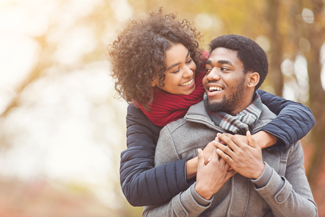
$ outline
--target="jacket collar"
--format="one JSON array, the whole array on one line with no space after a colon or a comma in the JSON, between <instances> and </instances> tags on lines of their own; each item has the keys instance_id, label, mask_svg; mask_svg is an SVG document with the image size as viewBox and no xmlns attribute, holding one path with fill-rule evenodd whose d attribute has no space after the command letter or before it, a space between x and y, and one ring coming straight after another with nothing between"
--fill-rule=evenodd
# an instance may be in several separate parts
<instances>
[{"instance_id":1,"label":"jacket collar","mask_svg":"<svg viewBox=\"0 0 325 217\"><path fill-rule=\"evenodd\" d=\"M204 103L203 101L200 102L190 107L187 113L184 118L186 120L190 122L200 123L206 125L206 126L219 131L221 132L225 132L225 130L215 125L209 116L205 108ZM261 128L271 121L277 116L273 113L263 104L263 109L260 118L255 122L252 133L255 133L261 130Z\"/></svg>"}]
</instances>

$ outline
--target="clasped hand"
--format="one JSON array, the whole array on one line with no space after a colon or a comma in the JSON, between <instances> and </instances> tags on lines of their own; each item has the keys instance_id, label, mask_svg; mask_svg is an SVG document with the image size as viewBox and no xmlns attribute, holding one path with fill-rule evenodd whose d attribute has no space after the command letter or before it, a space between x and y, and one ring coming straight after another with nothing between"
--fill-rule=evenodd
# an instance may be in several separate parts
<instances>
[{"instance_id":1,"label":"clasped hand","mask_svg":"<svg viewBox=\"0 0 325 217\"><path fill-rule=\"evenodd\" d=\"M229 165L223 159L218 156L216 147L212 146L212 156L205 162L205 157L203 151L200 149L198 149L198 162L197 175L196 184L195 188L196 192L206 199L210 199L224 184L224 183L236 173L234 170L228 171Z\"/></svg>"},{"instance_id":2,"label":"clasped hand","mask_svg":"<svg viewBox=\"0 0 325 217\"><path fill-rule=\"evenodd\" d=\"M263 171L265 166L263 161L261 148L256 143L248 130L246 137L247 141L243 141L245 137L228 134L218 134L215 140L209 143L204 150L198 149L198 158L197 177L195 189L200 195L206 199L210 199L212 195L216 193L226 182L230 178L237 172L245 177L255 179L259 178Z\"/></svg>"},{"instance_id":3,"label":"clasped hand","mask_svg":"<svg viewBox=\"0 0 325 217\"><path fill-rule=\"evenodd\" d=\"M218 148L217 152L221 158L225 160L234 170L245 177L255 179L259 178L263 171L265 166L263 162L262 152L260 147L256 143L252 137L249 130L246 135L247 140L248 144L242 141L234 135L228 134L229 133L222 134L218 134L214 145ZM220 143L218 140L223 141L226 145Z\"/></svg>"}]
</instances>

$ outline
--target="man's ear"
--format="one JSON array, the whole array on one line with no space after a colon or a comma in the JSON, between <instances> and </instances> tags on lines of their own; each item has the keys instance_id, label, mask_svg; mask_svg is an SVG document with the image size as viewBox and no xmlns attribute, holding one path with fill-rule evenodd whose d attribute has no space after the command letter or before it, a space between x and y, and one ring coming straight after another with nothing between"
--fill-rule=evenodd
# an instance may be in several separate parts
<instances>
[{"instance_id":1,"label":"man's ear","mask_svg":"<svg viewBox=\"0 0 325 217\"><path fill-rule=\"evenodd\" d=\"M259 73L255 72L247 72L249 73L248 78L248 84L247 82L248 87L253 87L255 88L259 82L260 78Z\"/></svg>"}]
</instances>

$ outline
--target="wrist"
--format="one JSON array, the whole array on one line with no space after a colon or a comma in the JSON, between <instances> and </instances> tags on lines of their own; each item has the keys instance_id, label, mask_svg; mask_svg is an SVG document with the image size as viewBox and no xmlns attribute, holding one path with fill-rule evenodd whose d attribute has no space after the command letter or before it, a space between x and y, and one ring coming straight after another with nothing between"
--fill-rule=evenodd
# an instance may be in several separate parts
<instances>
[{"instance_id":1,"label":"wrist","mask_svg":"<svg viewBox=\"0 0 325 217\"><path fill-rule=\"evenodd\" d=\"M186 177L187 175L186 179L188 180L194 178L196 176L197 168L197 161L198 163L197 157L191 159L186 162Z\"/></svg>"},{"instance_id":2,"label":"wrist","mask_svg":"<svg viewBox=\"0 0 325 217\"><path fill-rule=\"evenodd\" d=\"M195 191L202 197L207 200L209 200L212 196L214 194L211 194L211 191L208 191L205 186L200 186L197 182L195 186Z\"/></svg>"},{"instance_id":3,"label":"wrist","mask_svg":"<svg viewBox=\"0 0 325 217\"><path fill-rule=\"evenodd\" d=\"M277 137L267 132L263 131L260 131L253 135L252 136L261 149L263 149L271 146L277 143Z\"/></svg>"},{"instance_id":4,"label":"wrist","mask_svg":"<svg viewBox=\"0 0 325 217\"><path fill-rule=\"evenodd\" d=\"M252 178L255 179L261 178L260 177L262 174L265 168L265 164L263 162L258 168L256 171L256 172L253 176Z\"/></svg>"}]
</instances>

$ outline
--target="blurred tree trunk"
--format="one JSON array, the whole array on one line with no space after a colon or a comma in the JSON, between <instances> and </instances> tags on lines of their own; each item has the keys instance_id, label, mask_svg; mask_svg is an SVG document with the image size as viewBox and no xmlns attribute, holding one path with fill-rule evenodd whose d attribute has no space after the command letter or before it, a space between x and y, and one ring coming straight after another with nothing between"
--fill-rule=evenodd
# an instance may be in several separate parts
<instances>
[{"instance_id":1,"label":"blurred tree trunk","mask_svg":"<svg viewBox=\"0 0 325 217\"><path fill-rule=\"evenodd\" d=\"M310 51L306 53L306 56L308 64L309 82L310 102L310 106L316 121L316 123L312 131L311 140L315 147L315 151L309 168L308 177L311 185L315 187L318 176L323 166L325 151L325 115L324 111L325 105L325 92L322 86L320 77L321 75L321 71L320 52L323 41L325 30L322 24L322 12L324 9L324 4L322 0L312 0L314 16L314 23L308 25L307 30L307 38L310 43Z\"/></svg>"},{"instance_id":2,"label":"blurred tree trunk","mask_svg":"<svg viewBox=\"0 0 325 217\"><path fill-rule=\"evenodd\" d=\"M280 3L280 0L267 0L267 6L265 16L269 23L270 28L268 34L270 38L270 42L269 61L269 70L268 77L270 78L270 82L272 83L275 90L275 95L282 96L283 84L283 78L280 67L282 62L282 52L283 54L282 46L283 42L279 32L279 27L278 23Z\"/></svg>"},{"instance_id":3,"label":"blurred tree trunk","mask_svg":"<svg viewBox=\"0 0 325 217\"><path fill-rule=\"evenodd\" d=\"M51 62L48 58L48 53L52 52L52 50L46 50L45 48L49 47L46 41L46 35L42 35L42 36L35 38L41 47L42 52L41 53L39 57L39 61L31 71L28 75L15 90L15 95L9 103L2 113L0 113L0 118L5 118L12 110L13 109L20 106L20 97L22 93L25 89L27 87L32 83L41 77L42 75L43 70L51 66Z\"/></svg>"}]
</instances>

